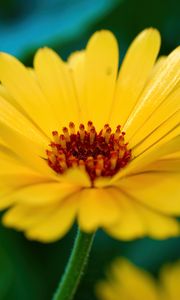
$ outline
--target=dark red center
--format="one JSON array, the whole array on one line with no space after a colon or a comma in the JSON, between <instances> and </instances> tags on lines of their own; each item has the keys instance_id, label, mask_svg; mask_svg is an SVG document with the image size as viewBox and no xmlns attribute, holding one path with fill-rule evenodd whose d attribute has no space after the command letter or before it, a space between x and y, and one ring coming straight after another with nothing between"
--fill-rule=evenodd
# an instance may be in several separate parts
<instances>
[{"instance_id":1,"label":"dark red center","mask_svg":"<svg viewBox=\"0 0 180 300\"><path fill-rule=\"evenodd\" d=\"M99 132L97 132L92 122L88 121L87 128L81 123L77 132L74 123L70 122L69 125L69 129L66 127L63 128L63 134L59 134L56 130L52 132L53 140L50 144L50 149L46 151L49 166L56 172L60 174L64 173L69 168L76 167L78 166L86 171L89 175L92 181L101 176L112 176L118 172L121 168L125 167L131 158L131 151L128 147L128 143L125 143L124 137L125 133L121 131L120 125L117 126L116 130L113 134L109 125L105 124L103 129Z\"/></svg>"}]
</instances>

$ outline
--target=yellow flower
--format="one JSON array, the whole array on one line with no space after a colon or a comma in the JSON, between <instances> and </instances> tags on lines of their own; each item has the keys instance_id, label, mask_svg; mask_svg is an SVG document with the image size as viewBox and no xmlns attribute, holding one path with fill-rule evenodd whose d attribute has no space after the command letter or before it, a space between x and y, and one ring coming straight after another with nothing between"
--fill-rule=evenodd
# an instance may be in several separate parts
<instances>
[{"instance_id":1,"label":"yellow flower","mask_svg":"<svg viewBox=\"0 0 180 300\"><path fill-rule=\"evenodd\" d=\"M169 56L161 58L156 62L160 44L160 35L156 29L147 29L138 35L129 48L118 74L118 47L116 39L110 31L96 32L90 39L85 50L72 54L67 62L63 62L59 56L50 49L44 48L37 51L34 61L34 69L27 68L11 55L0 53L0 130L1 134L0 141L0 209L7 209L2 221L5 225L24 231L28 238L49 242L64 236L76 219L82 231L91 232L100 227L115 238L127 240L145 235L157 238L179 235L179 225L175 218L180 215L180 191L179 186L180 170L178 124L180 115L179 110L180 48L175 49Z\"/></svg>"},{"instance_id":2,"label":"yellow flower","mask_svg":"<svg viewBox=\"0 0 180 300\"><path fill-rule=\"evenodd\" d=\"M116 259L109 270L107 280L104 280L98 283L96 287L96 291L98 299L105 300L138 300L142 299L151 300L175 300L180 299L180 287L179 283L180 279L180 261L172 265L167 265L163 267L160 273L158 281L154 279L149 273L144 270L137 267L125 259L120 259Z\"/></svg>"}]
</instances>

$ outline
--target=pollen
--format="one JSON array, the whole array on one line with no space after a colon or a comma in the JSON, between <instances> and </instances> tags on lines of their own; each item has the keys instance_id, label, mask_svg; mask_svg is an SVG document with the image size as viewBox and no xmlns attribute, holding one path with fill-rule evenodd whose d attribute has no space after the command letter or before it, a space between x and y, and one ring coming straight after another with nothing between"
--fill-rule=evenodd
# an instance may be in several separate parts
<instances>
[{"instance_id":1,"label":"pollen","mask_svg":"<svg viewBox=\"0 0 180 300\"><path fill-rule=\"evenodd\" d=\"M46 151L48 164L57 174L62 174L69 168L79 167L87 172L92 182L98 177L102 176L109 177L113 176L121 169L125 167L131 158L131 149L128 148L128 143L125 142L125 132L121 131L121 127L119 124L113 134L109 124L105 124L101 131L97 132L95 127L92 121L88 121L87 126L80 124L77 131L74 122L69 122L69 126L62 129L62 134L55 131L52 132L52 140L47 151Z\"/></svg>"}]
</instances>

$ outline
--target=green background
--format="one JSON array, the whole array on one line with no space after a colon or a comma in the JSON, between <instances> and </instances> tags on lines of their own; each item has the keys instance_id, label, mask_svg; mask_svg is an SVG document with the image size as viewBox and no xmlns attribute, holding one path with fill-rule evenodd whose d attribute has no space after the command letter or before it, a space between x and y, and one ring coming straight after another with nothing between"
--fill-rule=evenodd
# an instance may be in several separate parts
<instances>
[{"instance_id":1,"label":"green background","mask_svg":"<svg viewBox=\"0 0 180 300\"><path fill-rule=\"evenodd\" d=\"M17 56L27 65L31 66L34 53L38 47L47 45L55 49L65 60L71 52L78 49L82 49L93 32L100 29L111 29L118 39L122 58L128 46L137 33L147 27L155 27L160 30L162 37L162 45L160 54L167 54L175 48L179 42L179 1L172 0L162 1L123 0L125 1L111 0L88 1L84 0L45 0L41 1L35 0L30 1L16 0L0 0L0 50L5 51ZM76 226L60 241L49 244L44 244L29 241L20 233L0 226L0 300L50 300L63 270L72 247L76 232ZM96 235L88 267L88 273L86 273L76 296L75 300L96 300L93 292L96 281L103 277L104 271L113 258L121 255L125 256L151 272L156 276L161 265L167 262L175 261L180 258L180 239L176 238L163 241L157 241L147 238L129 242L123 242L115 241L99 230Z\"/></svg>"}]
</instances>

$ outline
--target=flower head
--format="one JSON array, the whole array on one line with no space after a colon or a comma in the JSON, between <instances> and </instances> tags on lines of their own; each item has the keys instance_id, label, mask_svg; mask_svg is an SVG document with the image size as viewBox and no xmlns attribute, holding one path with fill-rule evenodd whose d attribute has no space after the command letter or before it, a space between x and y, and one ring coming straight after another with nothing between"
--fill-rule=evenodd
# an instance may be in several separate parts
<instances>
[{"instance_id":1,"label":"flower head","mask_svg":"<svg viewBox=\"0 0 180 300\"><path fill-rule=\"evenodd\" d=\"M175 263L171 265L167 265L163 267L159 275L159 279L156 280L146 271L137 267L125 259L119 259L116 259L109 270L107 279L102 281L97 284L96 290L98 299L105 300L137 300L141 299L154 300L175 300L179 299L180 295L180 288L179 284L180 276L180 262Z\"/></svg>"},{"instance_id":2,"label":"flower head","mask_svg":"<svg viewBox=\"0 0 180 300\"><path fill-rule=\"evenodd\" d=\"M91 120L87 124L87 128L81 123L77 132L76 132L74 123L70 121L69 128L69 132L67 127L63 127L63 134L59 134L57 131L53 131L53 140L50 144L51 150L47 150L48 164L56 173L63 174L69 168L79 167L85 171L86 171L90 178L93 187L95 179L101 176L106 177L111 177L121 169L126 166L131 157L131 152L124 140L124 132L121 132L119 124L117 127L115 133L111 133L111 129L108 124L105 124L103 129L97 132Z\"/></svg>"},{"instance_id":3,"label":"flower head","mask_svg":"<svg viewBox=\"0 0 180 300\"><path fill-rule=\"evenodd\" d=\"M179 186L180 169L179 146L179 110L180 48L175 49L169 56L157 59L160 43L160 36L156 29L146 29L135 38L127 53L118 72L118 46L115 38L111 32L107 31L96 32L90 39L85 50L73 53L66 63L51 49L45 48L38 50L35 56L33 69L27 68L11 55L0 53L0 133L0 159L1 167L0 172L1 180L0 209L7 209L2 221L5 225L24 231L27 237L46 242L53 241L63 236L76 220L83 231L91 232L100 227L115 238L127 240L146 235L157 238L179 235L179 225L175 218L180 215Z\"/></svg>"}]
</instances>

